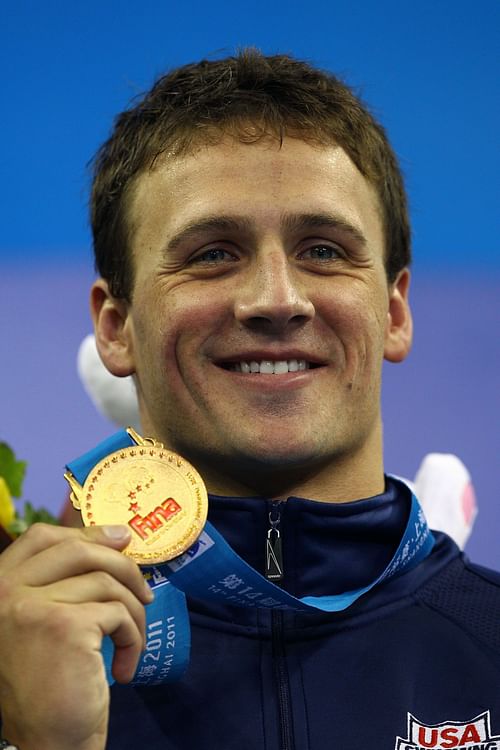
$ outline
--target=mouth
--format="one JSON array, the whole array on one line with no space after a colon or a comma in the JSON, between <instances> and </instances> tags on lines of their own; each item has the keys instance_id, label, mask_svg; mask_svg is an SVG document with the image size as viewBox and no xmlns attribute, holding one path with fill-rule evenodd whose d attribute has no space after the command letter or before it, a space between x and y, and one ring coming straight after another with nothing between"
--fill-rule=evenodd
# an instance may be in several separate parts
<instances>
[{"instance_id":1,"label":"mouth","mask_svg":"<svg viewBox=\"0 0 500 750\"><path fill-rule=\"evenodd\" d=\"M245 361L219 362L218 366L228 371L252 375L264 374L267 375L280 375L305 371L311 369L315 369L323 365L303 359L275 360L264 359L259 361L255 360Z\"/></svg>"}]
</instances>

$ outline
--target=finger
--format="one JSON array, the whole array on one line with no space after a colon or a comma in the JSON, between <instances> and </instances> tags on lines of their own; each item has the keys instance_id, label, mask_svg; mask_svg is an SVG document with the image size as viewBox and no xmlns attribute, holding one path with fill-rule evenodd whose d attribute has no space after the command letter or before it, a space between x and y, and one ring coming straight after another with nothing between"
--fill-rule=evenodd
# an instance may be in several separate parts
<instances>
[{"instance_id":1,"label":"finger","mask_svg":"<svg viewBox=\"0 0 500 750\"><path fill-rule=\"evenodd\" d=\"M85 575L92 572L102 571L118 581L132 591L137 598L145 603L151 601L151 593L136 563L116 550L105 547L99 544L91 544L80 538L67 540L43 550L33 557L25 561L16 570L16 579L19 584L34 587L43 587L65 579Z\"/></svg>"},{"instance_id":2,"label":"finger","mask_svg":"<svg viewBox=\"0 0 500 750\"><path fill-rule=\"evenodd\" d=\"M129 682L134 676L143 647L143 640L134 620L130 616L124 605L120 602L109 602L105 604L88 605L90 613L95 607L95 617L103 635L110 635L115 645L115 650L112 667L112 673L116 681L124 683Z\"/></svg>"},{"instance_id":3,"label":"finger","mask_svg":"<svg viewBox=\"0 0 500 750\"><path fill-rule=\"evenodd\" d=\"M119 525L115 526L99 526L83 528L71 528L41 523L34 524L0 555L0 570L13 569L25 560L50 547L69 539L86 541L120 550L124 549L131 539L131 533L128 527Z\"/></svg>"},{"instance_id":4,"label":"finger","mask_svg":"<svg viewBox=\"0 0 500 750\"><path fill-rule=\"evenodd\" d=\"M91 680L100 680L96 670L96 663L102 663L101 649L103 636L109 635L114 642L118 655L117 680L129 681L135 672L136 666L143 649L143 632L127 607L122 601L90 602L75 604L47 602L44 597L31 595L23 600L19 598L14 604L6 629L9 647L2 651L0 666L3 680L14 676L18 683L29 678L30 670L25 671L26 664L31 665L38 680L43 679L44 672L53 670L53 664L59 664L62 655L61 673L74 674L72 679Z\"/></svg>"},{"instance_id":5,"label":"finger","mask_svg":"<svg viewBox=\"0 0 500 750\"><path fill-rule=\"evenodd\" d=\"M144 606L131 591L120 583L108 573L100 570L88 574L66 579L40 589L44 597L49 597L52 602L71 604L118 601L124 604L142 636L142 646L145 647L146 640L145 635L145 626L146 620Z\"/></svg>"}]
</instances>

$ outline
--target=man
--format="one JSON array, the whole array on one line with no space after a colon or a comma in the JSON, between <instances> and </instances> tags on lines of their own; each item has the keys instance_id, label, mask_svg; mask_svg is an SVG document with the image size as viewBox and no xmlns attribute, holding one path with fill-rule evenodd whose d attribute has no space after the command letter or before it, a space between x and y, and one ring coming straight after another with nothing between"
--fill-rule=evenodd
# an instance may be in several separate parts
<instances>
[{"instance_id":1,"label":"man","mask_svg":"<svg viewBox=\"0 0 500 750\"><path fill-rule=\"evenodd\" d=\"M22 750L101 750L105 748L335 748L497 747L500 719L499 577L466 563L448 537L440 534L419 564L391 577L391 562L408 525L410 495L403 485L383 473L380 385L382 360L399 362L408 355L413 331L409 302L409 231L402 178L383 130L347 88L331 76L285 56L266 57L249 50L234 58L186 66L167 75L131 110L122 114L96 160L92 213L98 278L92 290L91 305L100 356L112 374L135 377L143 432L188 459L203 476L211 496L209 518L241 556L257 570L265 573L264 546L270 533L279 531L283 547L283 589L300 598L362 592L341 612L300 613L191 599L192 655L186 675L175 684L156 687L113 686L110 699L100 651L103 634L115 640L114 678L123 684L132 679L144 641L144 605L152 599L135 564L119 553L131 539L124 527L73 529L33 528L0 558L0 698L4 736Z\"/></svg>"}]
</instances>

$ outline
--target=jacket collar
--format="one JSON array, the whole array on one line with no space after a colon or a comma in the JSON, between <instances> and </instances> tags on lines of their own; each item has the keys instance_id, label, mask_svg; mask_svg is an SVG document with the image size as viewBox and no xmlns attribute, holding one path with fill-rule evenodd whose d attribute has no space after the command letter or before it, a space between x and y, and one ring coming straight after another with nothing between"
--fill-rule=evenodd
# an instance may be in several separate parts
<instances>
[{"instance_id":1,"label":"jacket collar","mask_svg":"<svg viewBox=\"0 0 500 750\"><path fill-rule=\"evenodd\" d=\"M284 578L280 585L297 597L340 593L366 585L383 571L391 559L400 542L409 515L411 492L401 483L387 476L385 492L377 496L346 503L325 503L292 496L278 505L264 498L233 498L210 496L209 519L238 554L259 572L264 573L265 548L269 527L269 514L273 508L273 518L279 516L279 529L282 539Z\"/></svg>"}]
</instances>

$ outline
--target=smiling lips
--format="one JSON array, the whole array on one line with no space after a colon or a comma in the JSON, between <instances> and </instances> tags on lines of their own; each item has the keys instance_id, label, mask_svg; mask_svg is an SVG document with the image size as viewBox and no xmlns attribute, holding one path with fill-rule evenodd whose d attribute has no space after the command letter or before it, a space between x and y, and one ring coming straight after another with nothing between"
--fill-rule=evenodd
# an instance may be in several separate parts
<instances>
[{"instance_id":1,"label":"smiling lips","mask_svg":"<svg viewBox=\"0 0 500 750\"><path fill-rule=\"evenodd\" d=\"M279 360L275 361L271 360L230 362L222 365L224 368L233 372L240 372L246 374L273 374L278 375L293 372L304 371L319 366L304 359L292 359L288 360Z\"/></svg>"}]
</instances>

